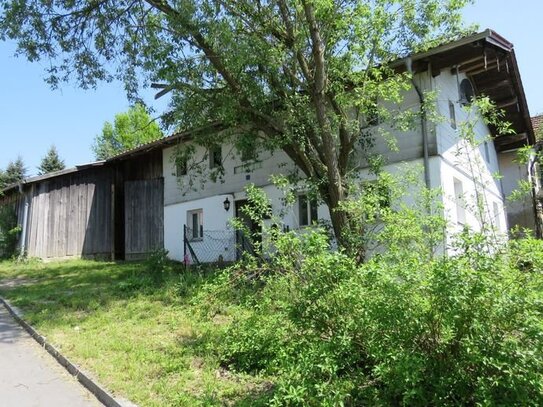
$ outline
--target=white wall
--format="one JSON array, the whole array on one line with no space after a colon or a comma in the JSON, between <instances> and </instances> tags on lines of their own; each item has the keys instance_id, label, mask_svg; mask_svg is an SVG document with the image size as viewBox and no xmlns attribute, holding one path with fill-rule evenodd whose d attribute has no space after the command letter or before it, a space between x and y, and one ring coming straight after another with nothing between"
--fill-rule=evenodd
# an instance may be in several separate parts
<instances>
[{"instance_id":1,"label":"white wall","mask_svg":"<svg viewBox=\"0 0 543 407\"><path fill-rule=\"evenodd\" d=\"M169 257L175 260L183 261L183 234L184 226L188 221L186 212L199 209L203 210L203 224L204 230L218 233L213 237L217 240L209 242L211 236L208 232L208 241L204 236L204 241L192 243L194 250L203 257L210 258L216 261L219 255L223 256L226 261L235 259L235 250L233 238L233 230L229 225L229 221L233 216L233 204L228 212L224 210L223 201L228 197L231 202L233 201L233 195L219 195L210 197L177 204L167 205L164 208L164 244L165 248L169 253ZM205 252L206 246L214 251L214 254Z\"/></svg>"},{"instance_id":2,"label":"white wall","mask_svg":"<svg viewBox=\"0 0 543 407\"><path fill-rule=\"evenodd\" d=\"M183 261L183 230L188 221L187 216L189 211L202 210L203 214L203 220L204 238L200 241L192 241L191 245L199 259L203 262L217 261L221 254L224 261L232 261L236 259L235 232L230 223L235 213L236 202L246 199L246 194L243 190L230 194L213 196L176 204L166 205L164 209L164 244L169 253L169 257L175 260ZM279 221L279 226L296 230L299 226L297 204L286 207L282 202L283 193L273 185L267 185L262 187L271 202L274 216L269 222ZM329 213L325 204L318 207L318 215L320 220L329 220ZM229 211L225 211L223 203L227 196L231 204Z\"/></svg>"},{"instance_id":3,"label":"white wall","mask_svg":"<svg viewBox=\"0 0 543 407\"><path fill-rule=\"evenodd\" d=\"M243 166L241 159L235 148L229 144L224 144L222 148L224 173L224 179L213 182L206 174L200 175L191 174L179 177L176 174L174 159L176 147L167 148L163 150L164 198L165 205L183 202L224 194L228 194L238 191L242 191L247 184L252 183L258 186L269 184L269 178L271 174L289 174L294 168L291 161L283 151L277 151L273 152L265 151L259 153L258 161L252 170L247 171ZM201 146L196 146L196 151L191 162L202 162L202 167L209 170L209 160L204 158L206 154L205 148ZM193 187L188 186L192 176Z\"/></svg>"},{"instance_id":4,"label":"white wall","mask_svg":"<svg viewBox=\"0 0 543 407\"><path fill-rule=\"evenodd\" d=\"M515 190L519 189L519 180L530 180L529 168L527 164L520 164L516 162L517 154L516 150L499 154L499 161L500 171L503 177L501 181L505 197L509 197ZM516 226L535 230L535 218L532 197L529 195L523 199L514 201L507 200L507 216L510 229Z\"/></svg>"},{"instance_id":5,"label":"white wall","mask_svg":"<svg viewBox=\"0 0 543 407\"><path fill-rule=\"evenodd\" d=\"M203 213L203 221L204 237L202 241L195 241L191 244L199 259L203 262L217 261L220 254L224 261L233 261L236 257L236 251L235 232L229 224L235 213L236 202L246 199L246 193L242 189L232 193L197 199L185 202L166 205L164 209L164 224L165 248L169 253L170 258L183 262L183 227L187 222L187 212L200 209ZM286 207L283 200L284 194L277 187L268 183L262 187L272 205L273 217L268 223L277 222L278 226L292 230L300 229L298 202ZM410 168L415 168L420 171L422 184L422 159L404 163L399 163L386 166L382 170L401 177ZM439 157L433 157L430 161L431 184L438 186L440 182ZM330 222L330 217L327 205L319 205L318 210L318 217L320 221ZM414 188L411 194L405 195L404 202L413 203L417 197L417 193ZM227 213L224 209L223 202L228 197L232 205ZM362 179L370 179L369 174L365 171L360 174Z\"/></svg>"},{"instance_id":6,"label":"white wall","mask_svg":"<svg viewBox=\"0 0 543 407\"><path fill-rule=\"evenodd\" d=\"M454 180L460 181L464 196L462 202L465 212L465 224L476 230L480 230L483 224L494 226L501 233L506 233L507 226L502 185L498 176L500 168L494 144L490 138L491 134L477 109L472 108L468 111L459 102L458 83L464 79L466 75L460 74L458 78L449 69L445 69L435 79L435 85L438 90L437 101L437 109L443 120L436 125L437 141L437 152L441 159L441 183L444 194L445 212L453 231L457 231L462 228L458 223L456 206L458 200L455 196L454 187ZM462 138L461 128L461 122L474 122L475 147ZM456 123L456 130L451 125L449 107L449 101L453 103L455 109ZM482 205L482 211L477 203L477 195Z\"/></svg>"}]
</instances>

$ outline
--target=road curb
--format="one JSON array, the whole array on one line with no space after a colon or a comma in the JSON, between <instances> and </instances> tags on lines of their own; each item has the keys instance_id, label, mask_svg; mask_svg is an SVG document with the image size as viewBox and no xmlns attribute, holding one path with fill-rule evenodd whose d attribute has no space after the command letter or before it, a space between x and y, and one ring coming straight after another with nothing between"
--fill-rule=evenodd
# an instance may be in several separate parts
<instances>
[{"instance_id":1,"label":"road curb","mask_svg":"<svg viewBox=\"0 0 543 407\"><path fill-rule=\"evenodd\" d=\"M64 356L29 324L22 318L22 312L10 304L5 298L0 297L0 302L7 310L22 328L24 328L32 337L39 344L52 356L56 359L58 363L62 366L73 376L103 404L107 407L138 407L131 402L114 398L110 393L101 386L86 373Z\"/></svg>"}]
</instances>

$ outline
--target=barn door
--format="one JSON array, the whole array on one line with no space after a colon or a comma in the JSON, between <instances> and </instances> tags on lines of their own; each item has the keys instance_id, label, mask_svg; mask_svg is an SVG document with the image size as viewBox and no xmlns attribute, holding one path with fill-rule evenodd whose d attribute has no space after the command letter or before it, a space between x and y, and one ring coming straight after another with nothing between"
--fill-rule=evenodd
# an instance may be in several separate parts
<instances>
[{"instance_id":1,"label":"barn door","mask_svg":"<svg viewBox=\"0 0 543 407\"><path fill-rule=\"evenodd\" d=\"M158 179L131 181L124 182L125 198L124 204L125 212L125 260L145 258L148 253L164 247L163 236L164 231L163 224L163 178Z\"/></svg>"}]
</instances>

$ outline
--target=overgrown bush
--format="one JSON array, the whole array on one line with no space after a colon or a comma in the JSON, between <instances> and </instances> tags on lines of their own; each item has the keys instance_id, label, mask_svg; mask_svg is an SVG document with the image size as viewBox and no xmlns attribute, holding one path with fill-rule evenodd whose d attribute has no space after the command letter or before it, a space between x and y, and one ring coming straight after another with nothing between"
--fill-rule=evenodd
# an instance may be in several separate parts
<instances>
[{"instance_id":1,"label":"overgrown bush","mask_svg":"<svg viewBox=\"0 0 543 407\"><path fill-rule=\"evenodd\" d=\"M17 223L17 216L13 205L0 205L0 258L10 258L16 255L18 241L21 228Z\"/></svg>"},{"instance_id":2,"label":"overgrown bush","mask_svg":"<svg viewBox=\"0 0 543 407\"><path fill-rule=\"evenodd\" d=\"M159 283L163 282L167 274L170 270L170 264L171 262L168 258L168 251L164 249L158 249L152 252L151 252L145 263L147 272L155 283Z\"/></svg>"},{"instance_id":3,"label":"overgrown bush","mask_svg":"<svg viewBox=\"0 0 543 407\"><path fill-rule=\"evenodd\" d=\"M330 251L329 238L322 230L307 230L303 233L277 231L273 239L275 250L268 262L249 261L230 269L208 289L208 299L202 307L210 314L226 312L221 306L227 298L238 305L233 320L215 347L221 362L232 370L274 377L275 385L269 399L272 405L296 405L319 406L356 405L543 405L543 243L528 237L499 246L484 235L466 231L459 236L452 250L453 256L437 255L424 248L423 242L445 225L438 222L416 222L417 212L405 209L391 212L376 237L381 236L384 249L365 263L359 264L340 251Z\"/></svg>"}]
</instances>

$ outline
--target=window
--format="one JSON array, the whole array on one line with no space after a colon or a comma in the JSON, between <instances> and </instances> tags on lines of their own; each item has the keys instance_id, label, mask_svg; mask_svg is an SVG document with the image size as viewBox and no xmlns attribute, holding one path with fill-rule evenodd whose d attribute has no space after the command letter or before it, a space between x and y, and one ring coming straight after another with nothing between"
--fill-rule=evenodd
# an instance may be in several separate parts
<instances>
[{"instance_id":1,"label":"window","mask_svg":"<svg viewBox=\"0 0 543 407\"><path fill-rule=\"evenodd\" d=\"M497 231L501 231L501 227L500 212L498 203L494 202L493 203L493 207L494 221L494 225Z\"/></svg>"},{"instance_id":2,"label":"window","mask_svg":"<svg viewBox=\"0 0 543 407\"><path fill-rule=\"evenodd\" d=\"M241 160L244 162L255 161L258 157L256 146L252 145L254 146L246 146L248 147L242 149L241 152Z\"/></svg>"},{"instance_id":3,"label":"window","mask_svg":"<svg viewBox=\"0 0 543 407\"><path fill-rule=\"evenodd\" d=\"M369 126L375 126L379 125L382 121L377 103L376 103L369 106L368 107L366 113L366 124Z\"/></svg>"},{"instance_id":4,"label":"window","mask_svg":"<svg viewBox=\"0 0 543 407\"><path fill-rule=\"evenodd\" d=\"M465 210L463 201L464 197L463 188L462 182L455 178L453 178L454 190L454 195L456 210L456 220L459 225L464 225L466 220L465 215Z\"/></svg>"},{"instance_id":5,"label":"window","mask_svg":"<svg viewBox=\"0 0 543 407\"><path fill-rule=\"evenodd\" d=\"M473 100L475 96L475 91L473 86L470 80L466 78L460 82L459 89L459 102L464 106L466 106L470 104Z\"/></svg>"},{"instance_id":6,"label":"window","mask_svg":"<svg viewBox=\"0 0 543 407\"><path fill-rule=\"evenodd\" d=\"M196 210L192 210L187 212L187 237L190 241L203 240L203 209L198 209Z\"/></svg>"},{"instance_id":7,"label":"window","mask_svg":"<svg viewBox=\"0 0 543 407\"><path fill-rule=\"evenodd\" d=\"M390 208L390 190L388 186L378 181L365 181L363 184L363 188L364 192L376 205L376 209ZM374 198L377 201L373 201Z\"/></svg>"},{"instance_id":8,"label":"window","mask_svg":"<svg viewBox=\"0 0 543 407\"><path fill-rule=\"evenodd\" d=\"M484 143L484 147L485 159L487 163L490 163L490 159L489 150L488 141L485 141Z\"/></svg>"},{"instance_id":9,"label":"window","mask_svg":"<svg viewBox=\"0 0 543 407\"><path fill-rule=\"evenodd\" d=\"M187 161L183 159L184 160L176 160L176 174L178 177L181 176L187 175Z\"/></svg>"},{"instance_id":10,"label":"window","mask_svg":"<svg viewBox=\"0 0 543 407\"><path fill-rule=\"evenodd\" d=\"M209 151L209 157L210 161L209 163L210 169L218 168L222 166L222 150L221 146L215 146L217 147L212 147Z\"/></svg>"},{"instance_id":11,"label":"window","mask_svg":"<svg viewBox=\"0 0 543 407\"><path fill-rule=\"evenodd\" d=\"M449 108L450 120L450 124L453 129L456 129L457 127L455 111L455 107L453 102L451 101L449 101Z\"/></svg>"},{"instance_id":12,"label":"window","mask_svg":"<svg viewBox=\"0 0 543 407\"><path fill-rule=\"evenodd\" d=\"M318 212L317 208L318 208L316 201L310 199L305 195L299 195L298 200L299 220L300 226L307 226L313 223L318 221Z\"/></svg>"}]
</instances>

